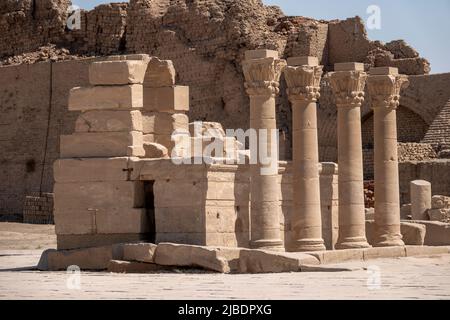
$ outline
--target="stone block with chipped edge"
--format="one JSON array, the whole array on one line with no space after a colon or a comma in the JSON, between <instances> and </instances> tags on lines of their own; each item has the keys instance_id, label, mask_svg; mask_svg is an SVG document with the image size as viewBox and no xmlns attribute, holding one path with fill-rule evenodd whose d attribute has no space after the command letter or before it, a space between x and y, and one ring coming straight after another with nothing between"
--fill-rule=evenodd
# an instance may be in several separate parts
<instances>
[{"instance_id":1,"label":"stone block with chipped edge","mask_svg":"<svg viewBox=\"0 0 450 320\"><path fill-rule=\"evenodd\" d=\"M161 144L152 142L144 142L143 146L145 151L145 158L150 159L166 159L170 158L168 148Z\"/></svg>"},{"instance_id":2,"label":"stone block with chipped edge","mask_svg":"<svg viewBox=\"0 0 450 320\"><path fill-rule=\"evenodd\" d=\"M143 106L143 89L142 85L134 85L110 86L77 87L70 90L69 96L68 109L70 111L108 110L126 110L141 109Z\"/></svg>"},{"instance_id":3,"label":"stone block with chipped edge","mask_svg":"<svg viewBox=\"0 0 450 320\"><path fill-rule=\"evenodd\" d=\"M154 260L156 264L168 266L193 267L200 267L205 269L222 273L228 273L230 270L228 263L225 258L219 256L213 248L188 245L183 245L168 243L159 243L156 249Z\"/></svg>"},{"instance_id":4,"label":"stone block with chipped edge","mask_svg":"<svg viewBox=\"0 0 450 320\"><path fill-rule=\"evenodd\" d=\"M273 252L261 250L256 250L242 249L240 255L238 273L271 273L294 272L300 271L300 266L303 264L309 264L314 261L315 258L306 254L302 255L302 259L299 258L297 253L295 257L294 254Z\"/></svg>"},{"instance_id":5,"label":"stone block with chipped edge","mask_svg":"<svg viewBox=\"0 0 450 320\"><path fill-rule=\"evenodd\" d=\"M148 64L147 69L145 76L144 83L144 87L154 87L152 88L171 86L175 85L176 72L172 61L168 60L161 60L153 56Z\"/></svg>"},{"instance_id":6,"label":"stone block with chipped edge","mask_svg":"<svg viewBox=\"0 0 450 320\"><path fill-rule=\"evenodd\" d=\"M79 115L75 123L75 132L120 132L141 131L143 130L142 123L142 113L138 110L131 111L127 110L94 110L84 112Z\"/></svg>"},{"instance_id":7,"label":"stone block with chipped edge","mask_svg":"<svg viewBox=\"0 0 450 320\"><path fill-rule=\"evenodd\" d=\"M75 133L71 135L62 135L60 138L60 158L89 158L112 157L117 157L130 156L141 157L145 156L145 151L143 147L143 133L135 130L130 132L113 132L91 133Z\"/></svg>"},{"instance_id":8,"label":"stone block with chipped edge","mask_svg":"<svg viewBox=\"0 0 450 320\"><path fill-rule=\"evenodd\" d=\"M148 62L144 60L113 60L111 61L100 61L91 63L89 67L89 80L91 85L116 85L137 84L141 84L144 82L144 78Z\"/></svg>"},{"instance_id":9,"label":"stone block with chipped edge","mask_svg":"<svg viewBox=\"0 0 450 320\"><path fill-rule=\"evenodd\" d=\"M171 113L180 113L189 111L189 86L170 86L168 87L162 87L154 88L144 87L143 92L143 108L147 111Z\"/></svg>"},{"instance_id":10,"label":"stone block with chipped edge","mask_svg":"<svg viewBox=\"0 0 450 320\"><path fill-rule=\"evenodd\" d=\"M154 263L155 252L157 247L157 245L150 243L134 243L130 244L122 244L123 252L123 260L130 261L134 261L148 263Z\"/></svg>"},{"instance_id":11,"label":"stone block with chipped edge","mask_svg":"<svg viewBox=\"0 0 450 320\"><path fill-rule=\"evenodd\" d=\"M111 246L105 246L101 247L98 247L69 250L57 250L51 249L44 251L38 264L37 268L42 271L65 271L70 266L77 266L82 270L87 270L98 271L107 269L109 261L113 259L113 251Z\"/></svg>"}]
</instances>

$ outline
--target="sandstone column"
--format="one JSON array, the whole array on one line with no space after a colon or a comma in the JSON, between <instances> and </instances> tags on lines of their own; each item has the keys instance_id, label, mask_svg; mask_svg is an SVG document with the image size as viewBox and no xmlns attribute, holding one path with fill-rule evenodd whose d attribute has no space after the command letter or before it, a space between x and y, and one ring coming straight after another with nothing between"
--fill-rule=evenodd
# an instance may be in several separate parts
<instances>
[{"instance_id":1,"label":"sandstone column","mask_svg":"<svg viewBox=\"0 0 450 320\"><path fill-rule=\"evenodd\" d=\"M284 250L280 229L280 210L279 193L280 185L278 181L278 148L277 141L272 139L271 134L276 131L275 102L275 97L279 92L279 81L282 70L287 63L283 60L278 59L278 52L269 50L256 50L246 52L246 59L243 63L243 69L246 81L246 88L250 98L250 128L257 130L258 138L258 154L264 146L260 145L261 134L267 134L267 149L270 159L270 163L263 163L261 157L256 154L252 154L251 175L251 236L250 244L252 248L271 250ZM270 152L272 146L276 147L277 152Z\"/></svg>"},{"instance_id":2,"label":"sandstone column","mask_svg":"<svg viewBox=\"0 0 450 320\"><path fill-rule=\"evenodd\" d=\"M423 180L415 180L410 183L411 212L411 214L414 220L428 220L427 211L432 208L432 187L430 182Z\"/></svg>"},{"instance_id":3,"label":"sandstone column","mask_svg":"<svg viewBox=\"0 0 450 320\"><path fill-rule=\"evenodd\" d=\"M293 239L293 251L321 251L326 250L322 236L319 167L319 162L316 103L319 97L320 83L323 67L318 65L318 59L313 57L288 58L288 65L285 69L285 76L288 86L289 99L292 105L293 131L293 196L294 194L292 221Z\"/></svg>"},{"instance_id":4,"label":"sandstone column","mask_svg":"<svg viewBox=\"0 0 450 320\"><path fill-rule=\"evenodd\" d=\"M397 127L396 110L399 105L400 91L403 85L407 83L407 77L398 74L398 68L381 67L371 69L367 82L371 105L374 112L374 142L375 146L374 155L375 187L375 241L374 245L378 247L393 246L404 246L400 229L400 205L399 182L398 156Z\"/></svg>"},{"instance_id":5,"label":"sandstone column","mask_svg":"<svg viewBox=\"0 0 450 320\"><path fill-rule=\"evenodd\" d=\"M339 208L339 235L336 249L364 248L369 247L366 239L365 228L365 209L364 198L361 124L361 116L360 109L361 105L364 100L364 88L367 76L362 63L339 63L335 65L335 71L330 76L330 83L336 102L338 113L338 160L339 172L338 176Z\"/></svg>"}]
</instances>

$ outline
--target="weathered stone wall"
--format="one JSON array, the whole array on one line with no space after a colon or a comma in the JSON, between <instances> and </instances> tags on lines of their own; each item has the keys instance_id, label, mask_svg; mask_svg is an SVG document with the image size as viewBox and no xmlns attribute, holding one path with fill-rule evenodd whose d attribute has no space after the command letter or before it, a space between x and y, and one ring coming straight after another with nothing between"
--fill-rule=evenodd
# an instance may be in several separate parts
<instances>
[{"instance_id":1,"label":"weathered stone wall","mask_svg":"<svg viewBox=\"0 0 450 320\"><path fill-rule=\"evenodd\" d=\"M2 115L0 122L0 178L0 211L4 214L21 213L26 195L30 195L37 192L53 192L53 163L59 156L59 135L72 133L77 114L73 112L69 113L67 109L68 94L72 87L88 84L88 61L72 61L61 63L44 63L6 67L1 68L0 75L0 111Z\"/></svg>"}]
</instances>

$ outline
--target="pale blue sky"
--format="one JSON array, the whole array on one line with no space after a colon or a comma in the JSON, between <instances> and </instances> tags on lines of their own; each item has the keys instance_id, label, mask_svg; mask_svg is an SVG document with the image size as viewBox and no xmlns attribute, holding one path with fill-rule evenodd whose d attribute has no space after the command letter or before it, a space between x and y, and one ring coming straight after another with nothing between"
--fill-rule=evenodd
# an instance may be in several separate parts
<instances>
[{"instance_id":1,"label":"pale blue sky","mask_svg":"<svg viewBox=\"0 0 450 320\"><path fill-rule=\"evenodd\" d=\"M338 0L262 0L266 5L279 5L286 15L298 15L320 19L330 20L335 19L343 19L357 15L366 20L369 16L366 12L369 5L377 5L381 10L381 30L368 30L370 39L387 42L392 40L403 39L419 51L421 55L431 61L432 73L450 72L450 0ZM114 1L102 0L73 0L72 3L84 8L89 9L101 3L108 3Z\"/></svg>"}]
</instances>

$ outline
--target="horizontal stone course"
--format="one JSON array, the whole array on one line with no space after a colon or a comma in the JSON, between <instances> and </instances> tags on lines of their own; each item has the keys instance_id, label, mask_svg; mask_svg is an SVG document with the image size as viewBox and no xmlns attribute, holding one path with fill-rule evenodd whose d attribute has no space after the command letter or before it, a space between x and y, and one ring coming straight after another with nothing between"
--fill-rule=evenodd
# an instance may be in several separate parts
<instances>
[{"instance_id":1,"label":"horizontal stone course","mask_svg":"<svg viewBox=\"0 0 450 320\"><path fill-rule=\"evenodd\" d=\"M62 135L60 139L60 158L87 158L110 157L135 156L140 157L144 156L145 152L143 146L143 136L141 131L132 131L130 132L112 132L90 133L77 133L70 135Z\"/></svg>"},{"instance_id":2,"label":"horizontal stone course","mask_svg":"<svg viewBox=\"0 0 450 320\"><path fill-rule=\"evenodd\" d=\"M104 86L82 87L76 87L70 90L68 106L69 111L109 110L126 110L141 109L143 106L143 89L142 85L124 85L122 86Z\"/></svg>"}]
</instances>

